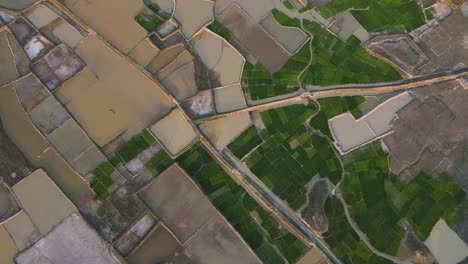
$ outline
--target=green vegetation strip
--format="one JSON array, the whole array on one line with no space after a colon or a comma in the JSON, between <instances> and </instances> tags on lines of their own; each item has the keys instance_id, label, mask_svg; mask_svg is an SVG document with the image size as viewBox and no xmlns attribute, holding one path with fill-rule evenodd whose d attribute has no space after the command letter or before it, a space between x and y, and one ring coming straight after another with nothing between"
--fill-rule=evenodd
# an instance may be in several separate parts
<instances>
[{"instance_id":1,"label":"green vegetation strip","mask_svg":"<svg viewBox=\"0 0 468 264\"><path fill-rule=\"evenodd\" d=\"M139 15L135 17L135 20L148 32L152 32L159 26L164 23L164 20L160 17L158 15L154 15L150 17L145 15Z\"/></svg>"},{"instance_id":2,"label":"green vegetation strip","mask_svg":"<svg viewBox=\"0 0 468 264\"><path fill-rule=\"evenodd\" d=\"M147 148L156 142L155 138L152 136L148 130L143 130L141 133L134 137L117 151L117 153L122 160L126 162L128 162L135 158L142 152Z\"/></svg>"},{"instance_id":3,"label":"green vegetation strip","mask_svg":"<svg viewBox=\"0 0 468 264\"><path fill-rule=\"evenodd\" d=\"M328 178L336 184L341 178L341 171L339 162L330 143L324 138L313 133L308 127L307 121L316 113L316 107L313 103L307 106L301 105L294 105L262 112L261 116L266 128L260 135L256 134L256 130L252 127L244 132L227 147L240 159L244 158L247 165L255 175L265 183L275 194L288 203L292 209L297 210L306 202L306 190L305 185L317 174ZM248 152L257 147L247 157L243 157Z\"/></svg>"},{"instance_id":4,"label":"green vegetation strip","mask_svg":"<svg viewBox=\"0 0 468 264\"><path fill-rule=\"evenodd\" d=\"M391 255L396 255L402 237L404 233L401 223L406 220L410 223L419 239L426 240L435 223L441 218L445 219L450 226L454 225L468 205L465 192L447 176L441 176L435 180L422 173L406 185L401 182L398 177L389 174L387 155L381 150L380 142L375 142L354 151L344 156L345 169L348 174L342 182L342 191L349 208L351 215L361 229L367 236L372 244L379 250Z\"/></svg>"},{"instance_id":5,"label":"green vegetation strip","mask_svg":"<svg viewBox=\"0 0 468 264\"><path fill-rule=\"evenodd\" d=\"M113 182L111 176L110 178L111 175L114 171L115 170L111 163L107 162L104 162L99 165L93 172L94 177L93 178L90 183L90 186L94 191L100 200L104 200L108 198L110 194L107 189L111 186Z\"/></svg>"},{"instance_id":6,"label":"green vegetation strip","mask_svg":"<svg viewBox=\"0 0 468 264\"><path fill-rule=\"evenodd\" d=\"M174 162L170 156L162 149L161 150L157 155L155 155L146 165L145 163L146 168L150 171L153 176L157 176L171 166Z\"/></svg>"},{"instance_id":7,"label":"green vegetation strip","mask_svg":"<svg viewBox=\"0 0 468 264\"><path fill-rule=\"evenodd\" d=\"M329 18L343 11L350 9L352 14L367 31L374 32L390 29L397 29L410 31L424 24L424 16L417 0L377 0L373 1L369 0L333 0L317 8L320 13L327 18Z\"/></svg>"},{"instance_id":8,"label":"green vegetation strip","mask_svg":"<svg viewBox=\"0 0 468 264\"><path fill-rule=\"evenodd\" d=\"M284 258L290 263L294 263L307 251L307 247L297 238L288 231L280 226L277 220L266 211L239 185L219 166L206 150L202 146L199 142L176 160L195 180L217 208L240 234L252 249L264 263L285 263Z\"/></svg>"}]
</instances>

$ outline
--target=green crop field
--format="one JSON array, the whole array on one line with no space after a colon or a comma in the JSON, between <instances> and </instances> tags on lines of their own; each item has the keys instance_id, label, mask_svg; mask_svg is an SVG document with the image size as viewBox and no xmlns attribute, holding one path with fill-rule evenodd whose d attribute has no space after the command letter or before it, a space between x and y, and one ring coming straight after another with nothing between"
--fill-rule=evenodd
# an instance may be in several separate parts
<instances>
[{"instance_id":1,"label":"green crop field","mask_svg":"<svg viewBox=\"0 0 468 264\"><path fill-rule=\"evenodd\" d=\"M147 32L152 32L159 26L164 23L164 19L155 14L153 16L149 17L148 17L144 15L139 15L135 17L135 21L141 25Z\"/></svg>"},{"instance_id":2,"label":"green crop field","mask_svg":"<svg viewBox=\"0 0 468 264\"><path fill-rule=\"evenodd\" d=\"M142 152L147 148L156 142L156 141L149 131L145 130L144 129L141 133L134 137L117 151L117 154L123 161L128 162L135 158Z\"/></svg>"},{"instance_id":3,"label":"green crop field","mask_svg":"<svg viewBox=\"0 0 468 264\"><path fill-rule=\"evenodd\" d=\"M326 243L332 248L334 252L344 263L361 264L371 263L374 264L382 264L393 263L385 259L379 257L370 251L370 250L354 231L347 221L342 204L336 197L329 197L325 203L324 209L329 221L328 231L323 234Z\"/></svg>"},{"instance_id":4,"label":"green crop field","mask_svg":"<svg viewBox=\"0 0 468 264\"><path fill-rule=\"evenodd\" d=\"M115 170L111 163L107 162L104 162L99 165L92 173L94 176L90 183L90 187L93 189L97 196L100 200L104 200L108 198L110 194L107 189L113 184L113 182L110 176L114 171Z\"/></svg>"},{"instance_id":5,"label":"green crop field","mask_svg":"<svg viewBox=\"0 0 468 264\"><path fill-rule=\"evenodd\" d=\"M180 166L191 175L208 197L216 192L211 201L240 234L252 249L264 263L284 263L283 257L290 263L294 263L307 251L307 247L297 238L285 229L280 227L279 222L266 211L239 185L219 166L206 150L202 147L200 143L196 143L192 148L176 159ZM257 221L252 215L253 211L258 214L259 219Z\"/></svg>"},{"instance_id":6,"label":"green crop field","mask_svg":"<svg viewBox=\"0 0 468 264\"><path fill-rule=\"evenodd\" d=\"M427 238L435 223L441 218L446 219L448 223L452 225L459 219L460 215L467 206L466 194L448 176L441 176L435 180L422 173L406 186L395 176L389 174L387 157L380 146L380 142L375 142L343 156L347 174L342 183L342 191L349 208L351 215L361 229L367 236L372 244L379 250L392 255L396 255L400 241L405 232L400 225L403 220L407 220L413 228L417 236L423 241Z\"/></svg>"},{"instance_id":7,"label":"green crop field","mask_svg":"<svg viewBox=\"0 0 468 264\"><path fill-rule=\"evenodd\" d=\"M328 140L314 133L308 129L307 120L317 113L315 104L305 105L295 105L266 111L261 113L262 119L267 128L259 135L254 127L249 128L227 147L240 159L244 159L248 167L277 195L289 204L292 209L297 210L306 202L306 190L305 185L317 174L328 178L336 184L341 178L341 170L339 162ZM244 156L255 148L248 156Z\"/></svg>"},{"instance_id":8,"label":"green crop field","mask_svg":"<svg viewBox=\"0 0 468 264\"><path fill-rule=\"evenodd\" d=\"M171 166L174 162L170 156L164 151L166 150L161 149L161 151L152 158L149 162L145 164L146 168L150 171L153 176L157 176Z\"/></svg>"},{"instance_id":9,"label":"green crop field","mask_svg":"<svg viewBox=\"0 0 468 264\"><path fill-rule=\"evenodd\" d=\"M301 77L302 83L321 86L354 83L369 83L389 81L401 79L401 76L396 69L385 62L371 55L362 48L359 41L356 37L352 36L345 42L340 39L329 32L316 22L304 21L304 28L314 36L312 43L312 63Z\"/></svg>"},{"instance_id":10,"label":"green crop field","mask_svg":"<svg viewBox=\"0 0 468 264\"><path fill-rule=\"evenodd\" d=\"M352 15L357 19L364 28L370 32L376 32L388 29L397 29L410 31L424 24L424 18L423 11L419 5L417 0L377 0L373 1L369 0L334 0L317 8L319 12L327 18L329 18L339 13L348 9L363 9L361 10L351 10Z\"/></svg>"},{"instance_id":11,"label":"green crop field","mask_svg":"<svg viewBox=\"0 0 468 264\"><path fill-rule=\"evenodd\" d=\"M315 116L310 120L310 125L325 135L332 139L332 136L328 124L328 120L336 116L344 113L350 111L356 119L361 118L362 114L357 107L366 100L361 96L352 96L350 97L334 97L318 99L320 106L321 111Z\"/></svg>"}]
</instances>

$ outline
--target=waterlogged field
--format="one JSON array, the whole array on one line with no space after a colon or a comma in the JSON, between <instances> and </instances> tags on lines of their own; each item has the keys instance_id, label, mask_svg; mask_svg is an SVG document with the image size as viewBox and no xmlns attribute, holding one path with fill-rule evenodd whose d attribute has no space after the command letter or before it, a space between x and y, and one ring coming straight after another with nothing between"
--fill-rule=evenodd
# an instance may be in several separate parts
<instances>
[{"instance_id":1,"label":"waterlogged field","mask_svg":"<svg viewBox=\"0 0 468 264\"><path fill-rule=\"evenodd\" d=\"M307 190L305 186L315 175L319 174L323 177L327 177L336 184L342 176L340 166L332 147L327 139L313 133L308 126L308 121L316 112L316 106L312 104L307 106L301 105L296 105L270 110L260 113L261 117L267 128L258 134L255 128L251 127L227 147L240 159L244 161L254 174L266 184L272 191L289 204L292 209L297 210L306 202Z\"/></svg>"},{"instance_id":2,"label":"waterlogged field","mask_svg":"<svg viewBox=\"0 0 468 264\"><path fill-rule=\"evenodd\" d=\"M371 32L382 31L388 29L405 29L410 31L424 24L424 18L421 7L419 5L417 0L378 0L374 1L368 0L355 0L351 1L347 0L334 0L317 8L320 13L327 18L329 18L343 11L350 9L352 14L360 23L365 29Z\"/></svg>"},{"instance_id":3,"label":"waterlogged field","mask_svg":"<svg viewBox=\"0 0 468 264\"><path fill-rule=\"evenodd\" d=\"M361 229L367 236L372 244L379 250L392 255L396 255L400 241L405 233L401 225L404 219L409 222L418 238L424 241L429 235L432 228L440 218L444 218L451 227L457 222L464 210L468 205L465 192L447 176L441 176L435 180L422 173L406 186L397 177L388 173L388 162L386 154L382 150L379 142L375 142L343 156L343 160L348 177L344 177L341 188L344 198L348 205L351 215Z\"/></svg>"},{"instance_id":4,"label":"waterlogged field","mask_svg":"<svg viewBox=\"0 0 468 264\"><path fill-rule=\"evenodd\" d=\"M178 157L176 161L190 174L215 206L224 216L244 239L251 248L264 263L284 263L285 258L290 264L296 262L307 250L306 245L287 230L281 227L276 219L274 218L266 211L239 185L217 164L206 150L198 143L185 153Z\"/></svg>"}]
</instances>

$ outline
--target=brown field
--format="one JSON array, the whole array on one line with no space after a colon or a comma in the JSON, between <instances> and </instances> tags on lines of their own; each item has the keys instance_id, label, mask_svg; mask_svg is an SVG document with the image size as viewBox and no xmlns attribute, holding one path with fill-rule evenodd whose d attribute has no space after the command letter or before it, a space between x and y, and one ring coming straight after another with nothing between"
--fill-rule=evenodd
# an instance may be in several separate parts
<instances>
[{"instance_id":1,"label":"brown field","mask_svg":"<svg viewBox=\"0 0 468 264\"><path fill-rule=\"evenodd\" d=\"M113 45L126 54L127 54L142 40L146 37L147 33L145 29L138 25L134 18L139 12L145 8L144 2L140 0L105 0L95 1L80 0L76 1L64 1L68 8L93 29L101 35Z\"/></svg>"},{"instance_id":2,"label":"brown field","mask_svg":"<svg viewBox=\"0 0 468 264\"><path fill-rule=\"evenodd\" d=\"M21 208L16 200L7 187L7 186L2 183L4 182L0 182L0 222L3 222L14 215L19 212Z\"/></svg>"},{"instance_id":3,"label":"brown field","mask_svg":"<svg viewBox=\"0 0 468 264\"><path fill-rule=\"evenodd\" d=\"M129 264L142 264L165 263L194 263L190 257L181 252L182 251L180 243L177 240L164 225L158 224L148 236L126 259Z\"/></svg>"},{"instance_id":4,"label":"brown field","mask_svg":"<svg viewBox=\"0 0 468 264\"><path fill-rule=\"evenodd\" d=\"M91 35L82 41L75 51L80 58L86 63L87 67L57 89L55 93L58 98L72 114L88 134L99 146L103 147L124 132L127 140L166 114L173 104L163 92L161 87L129 64L95 37Z\"/></svg>"},{"instance_id":5,"label":"brown field","mask_svg":"<svg viewBox=\"0 0 468 264\"><path fill-rule=\"evenodd\" d=\"M7 264L11 264L15 263L14 258L18 251L16 247L14 242L3 225L0 225L0 262L3 263Z\"/></svg>"},{"instance_id":6,"label":"brown field","mask_svg":"<svg viewBox=\"0 0 468 264\"><path fill-rule=\"evenodd\" d=\"M334 17L332 22L329 27L330 31L334 33L338 36L345 41L350 37L354 35L363 42L367 41L369 39L370 35L354 17L348 10L344 12L340 13Z\"/></svg>"},{"instance_id":7,"label":"brown field","mask_svg":"<svg viewBox=\"0 0 468 264\"><path fill-rule=\"evenodd\" d=\"M280 69L290 58L290 54L281 46L258 24L253 21L239 6L234 4L225 10L219 17L222 24L230 31L240 44L244 48L250 52L270 73L273 73ZM271 56L271 54L275 54L275 56Z\"/></svg>"},{"instance_id":8,"label":"brown field","mask_svg":"<svg viewBox=\"0 0 468 264\"><path fill-rule=\"evenodd\" d=\"M415 99L396 114L400 117L392 122L393 133L382 139L390 152L389 159L390 170L401 177L405 181L409 181L421 171L434 176L447 172L454 177L455 181L465 189L468 189L468 182L466 178L466 163L463 158L466 151L467 130L466 130L468 106L466 102L468 98L468 92L457 82L450 82L433 85L414 91Z\"/></svg>"},{"instance_id":9,"label":"brown field","mask_svg":"<svg viewBox=\"0 0 468 264\"><path fill-rule=\"evenodd\" d=\"M319 178L308 184L311 185L308 191L307 202L300 212L302 218L316 230L321 233L325 233L328 229L328 219L324 211L323 206L331 190L328 180L323 178Z\"/></svg>"},{"instance_id":10,"label":"brown field","mask_svg":"<svg viewBox=\"0 0 468 264\"><path fill-rule=\"evenodd\" d=\"M412 261L410 262L414 263L423 264L428 264L437 263L434 257L430 251L424 243L417 237L412 228L406 221L402 224L405 231L405 235L400 242L400 244L397 255L399 259Z\"/></svg>"},{"instance_id":11,"label":"brown field","mask_svg":"<svg viewBox=\"0 0 468 264\"><path fill-rule=\"evenodd\" d=\"M58 14L57 14L49 8L41 4L37 4L39 5L36 5L24 15L36 28L41 28L46 25L50 23L56 19L59 18Z\"/></svg>"},{"instance_id":12,"label":"brown field","mask_svg":"<svg viewBox=\"0 0 468 264\"><path fill-rule=\"evenodd\" d=\"M24 51L16 39L12 34L7 34L8 38L11 50L12 50L13 54L14 54L16 67L20 76L26 75L29 71L29 63L30 63L29 59Z\"/></svg>"},{"instance_id":13,"label":"brown field","mask_svg":"<svg viewBox=\"0 0 468 264\"><path fill-rule=\"evenodd\" d=\"M159 176L143 190L139 192L139 196L158 218L167 225L170 229L179 239L183 243L189 239L192 235L216 213L216 211L209 201L184 171L177 165L173 165Z\"/></svg>"},{"instance_id":14,"label":"brown field","mask_svg":"<svg viewBox=\"0 0 468 264\"><path fill-rule=\"evenodd\" d=\"M4 8L16 10L20 10L27 7L32 4L36 2L38 0L0 0L0 6L4 7Z\"/></svg>"},{"instance_id":15,"label":"brown field","mask_svg":"<svg viewBox=\"0 0 468 264\"><path fill-rule=\"evenodd\" d=\"M191 125L185 118L182 113L179 109L175 109L166 116L151 126L150 130L156 137L159 141L168 151L172 156L176 156L196 139L197 135L194 129Z\"/></svg>"},{"instance_id":16,"label":"brown field","mask_svg":"<svg viewBox=\"0 0 468 264\"><path fill-rule=\"evenodd\" d=\"M0 31L0 63L1 67L0 74L0 86L14 80L18 77L18 73L15 64L15 58L9 46L9 42L8 37L9 33L5 30Z\"/></svg>"},{"instance_id":17,"label":"brown field","mask_svg":"<svg viewBox=\"0 0 468 264\"><path fill-rule=\"evenodd\" d=\"M174 18L181 24L181 28L184 35L189 39L198 31L205 25L209 22L213 20L213 10L214 4L212 1L200 0L177 0L176 3Z\"/></svg>"},{"instance_id":18,"label":"brown field","mask_svg":"<svg viewBox=\"0 0 468 264\"><path fill-rule=\"evenodd\" d=\"M214 89L214 93L216 109L219 113L232 111L241 109L247 107L242 88L240 84L235 84L230 86Z\"/></svg>"},{"instance_id":19,"label":"brown field","mask_svg":"<svg viewBox=\"0 0 468 264\"><path fill-rule=\"evenodd\" d=\"M181 68L185 65L193 61L193 56L186 50L185 50L181 53L173 60L167 65L159 71L156 75L158 79L162 80L168 77L173 73Z\"/></svg>"},{"instance_id":20,"label":"brown field","mask_svg":"<svg viewBox=\"0 0 468 264\"><path fill-rule=\"evenodd\" d=\"M279 23L276 20L270 12L269 14L262 19L260 23L262 27L276 39L290 54L295 54L299 49L305 43L308 38L307 34L302 31L301 29L292 27L287 27L283 26Z\"/></svg>"},{"instance_id":21,"label":"brown field","mask_svg":"<svg viewBox=\"0 0 468 264\"><path fill-rule=\"evenodd\" d=\"M43 101L33 109L31 110L30 115L33 122L36 126L44 135L48 135L66 121L70 119L70 115L68 114L66 110L53 96L49 96L48 98Z\"/></svg>"},{"instance_id":22,"label":"brown field","mask_svg":"<svg viewBox=\"0 0 468 264\"><path fill-rule=\"evenodd\" d=\"M222 150L232 141L236 138L246 129L252 124L249 114L250 113L244 112L242 113L215 120L206 122L200 125L201 129L206 136L214 145L218 150Z\"/></svg>"},{"instance_id":23,"label":"brown field","mask_svg":"<svg viewBox=\"0 0 468 264\"><path fill-rule=\"evenodd\" d=\"M75 207L48 176L43 170L38 170L24 179L13 187L13 191L19 202L30 217L32 221L38 229L41 235L45 235L66 218L76 211Z\"/></svg>"},{"instance_id":24,"label":"brown field","mask_svg":"<svg viewBox=\"0 0 468 264\"><path fill-rule=\"evenodd\" d=\"M140 66L145 67L158 55L160 51L146 38L145 38L129 53L129 57L137 62Z\"/></svg>"},{"instance_id":25,"label":"brown field","mask_svg":"<svg viewBox=\"0 0 468 264\"><path fill-rule=\"evenodd\" d=\"M3 123L3 127L5 132L24 154L28 161L34 166L43 168L47 171L49 175L61 189L78 207L82 208L93 200L94 194L83 180L80 175L76 173L54 149L52 149L47 141L34 126L18 100L13 86L10 85L0 88L0 118Z\"/></svg>"},{"instance_id":26,"label":"brown field","mask_svg":"<svg viewBox=\"0 0 468 264\"><path fill-rule=\"evenodd\" d=\"M6 222L4 226L14 241L17 248L21 251L33 245L36 241L40 239L40 235L37 229L32 222L28 215L23 211L20 212Z\"/></svg>"},{"instance_id":27,"label":"brown field","mask_svg":"<svg viewBox=\"0 0 468 264\"><path fill-rule=\"evenodd\" d=\"M260 263L256 256L252 253L242 240L233 230L219 214L216 214L187 242L185 246L192 254L195 260L199 263L217 263L234 264L241 263L245 264L254 263Z\"/></svg>"},{"instance_id":28,"label":"brown field","mask_svg":"<svg viewBox=\"0 0 468 264\"><path fill-rule=\"evenodd\" d=\"M185 50L184 44L177 44L172 46L171 46L161 51L162 52L146 66L146 69L153 74L155 74L165 67L171 62L181 53Z\"/></svg>"},{"instance_id":29,"label":"brown field","mask_svg":"<svg viewBox=\"0 0 468 264\"><path fill-rule=\"evenodd\" d=\"M298 264L324 264L329 263L326 258L320 250L316 247L314 247L298 261Z\"/></svg>"},{"instance_id":30,"label":"brown field","mask_svg":"<svg viewBox=\"0 0 468 264\"><path fill-rule=\"evenodd\" d=\"M194 76L195 72L195 67L193 62L190 62L180 68L171 74L166 78L162 80L162 83L167 90L179 101L181 101L186 99L197 94L198 90L196 85Z\"/></svg>"},{"instance_id":31,"label":"brown field","mask_svg":"<svg viewBox=\"0 0 468 264\"><path fill-rule=\"evenodd\" d=\"M75 48L78 44L83 38L77 29L76 29L62 18L60 17L39 30L49 39L57 45L63 42L72 48Z\"/></svg>"},{"instance_id":32,"label":"brown field","mask_svg":"<svg viewBox=\"0 0 468 264\"><path fill-rule=\"evenodd\" d=\"M240 6L255 22L259 22L263 17L275 7L274 1L268 0L254 0L256 1L248 0L216 0L215 11L217 16L230 6L233 2L234 3Z\"/></svg>"}]
</instances>

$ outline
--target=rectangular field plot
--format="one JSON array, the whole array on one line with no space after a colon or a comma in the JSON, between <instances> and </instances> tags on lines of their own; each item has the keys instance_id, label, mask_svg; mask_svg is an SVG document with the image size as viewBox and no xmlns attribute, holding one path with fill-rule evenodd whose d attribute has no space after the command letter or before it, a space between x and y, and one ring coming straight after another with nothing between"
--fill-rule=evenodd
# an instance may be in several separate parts
<instances>
[{"instance_id":1,"label":"rectangular field plot","mask_svg":"<svg viewBox=\"0 0 468 264\"><path fill-rule=\"evenodd\" d=\"M440 218L445 219L451 227L456 223L468 204L465 192L456 185L449 177L444 175L434 179L423 173L406 185L396 177L388 174L388 162L386 154L382 150L379 142L375 142L346 154L343 158L348 176L344 178L341 189L350 211L351 215L361 229L367 236L372 244L379 250L392 255L396 255L404 231L400 224L403 218L410 223L417 237L423 241L428 237L432 228Z\"/></svg>"},{"instance_id":2,"label":"rectangular field plot","mask_svg":"<svg viewBox=\"0 0 468 264\"><path fill-rule=\"evenodd\" d=\"M295 105L271 110L260 113L266 128L257 136L256 129L251 127L233 142L229 146L236 156L244 161L254 174L266 184L277 195L289 204L292 209L297 210L306 202L306 190L305 185L317 174L328 178L335 183L341 178L341 170L332 146L326 139L313 133L305 122L316 113L315 106ZM247 156L243 156L257 146L259 146Z\"/></svg>"},{"instance_id":3,"label":"rectangular field plot","mask_svg":"<svg viewBox=\"0 0 468 264\"><path fill-rule=\"evenodd\" d=\"M239 233L250 247L264 263L284 263L283 257L290 263L296 262L307 250L306 245L287 230L279 225L278 221L274 218L265 210L215 162L208 152L198 143L185 153L177 158L177 162L192 176L216 207Z\"/></svg>"},{"instance_id":4,"label":"rectangular field plot","mask_svg":"<svg viewBox=\"0 0 468 264\"><path fill-rule=\"evenodd\" d=\"M179 239L183 243L189 239L194 233L214 215L216 211L209 201L179 166L174 165L160 175L144 189L140 191L138 195L160 220L166 224L175 234Z\"/></svg>"}]
</instances>

